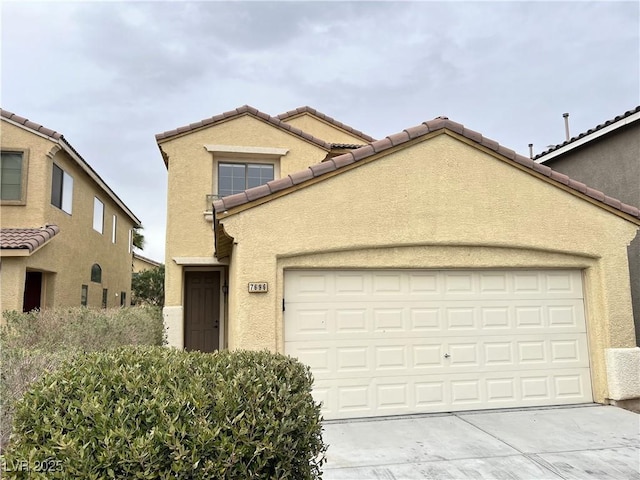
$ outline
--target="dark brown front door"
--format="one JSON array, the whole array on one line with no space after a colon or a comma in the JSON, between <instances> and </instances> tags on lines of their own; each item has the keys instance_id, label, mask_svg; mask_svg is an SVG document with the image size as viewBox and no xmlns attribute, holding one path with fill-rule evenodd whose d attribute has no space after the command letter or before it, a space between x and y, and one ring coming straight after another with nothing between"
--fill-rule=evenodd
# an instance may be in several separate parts
<instances>
[{"instance_id":1,"label":"dark brown front door","mask_svg":"<svg viewBox=\"0 0 640 480\"><path fill-rule=\"evenodd\" d=\"M32 271L27 271L26 273L24 294L23 301L23 311L28 312L32 310L41 308L42 280L42 272Z\"/></svg>"},{"instance_id":2,"label":"dark brown front door","mask_svg":"<svg viewBox=\"0 0 640 480\"><path fill-rule=\"evenodd\" d=\"M220 293L220 271L193 272L185 272L185 333L184 344L186 350L199 350L205 352L211 352L219 348Z\"/></svg>"}]
</instances>

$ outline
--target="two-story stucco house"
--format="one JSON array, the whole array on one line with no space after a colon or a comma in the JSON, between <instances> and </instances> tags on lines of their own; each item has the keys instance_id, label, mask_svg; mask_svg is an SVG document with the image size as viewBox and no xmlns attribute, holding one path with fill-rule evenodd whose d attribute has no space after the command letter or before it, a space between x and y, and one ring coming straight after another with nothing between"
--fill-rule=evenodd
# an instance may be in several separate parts
<instances>
[{"instance_id":1,"label":"two-story stucco house","mask_svg":"<svg viewBox=\"0 0 640 480\"><path fill-rule=\"evenodd\" d=\"M274 117L246 106L156 136L168 173L168 197L165 322L171 346L209 351L218 348L266 349L291 354L310 366L315 378L314 396L323 402L324 418L348 418L428 412L599 402L629 398L618 380L633 372L636 350L629 288L627 248L640 226L640 211L520 155L442 116L378 141L307 106Z\"/></svg>"},{"instance_id":2,"label":"two-story stucco house","mask_svg":"<svg viewBox=\"0 0 640 480\"><path fill-rule=\"evenodd\" d=\"M0 216L0 285L2 310L28 311L38 308L75 306L110 307L129 305L131 289L132 249L132 229L140 225L140 221L61 134L5 110L1 110Z\"/></svg>"},{"instance_id":3,"label":"two-story stucco house","mask_svg":"<svg viewBox=\"0 0 640 480\"><path fill-rule=\"evenodd\" d=\"M582 133L534 157L534 161L548 166L575 179L607 193L628 204L640 207L640 106ZM637 345L640 345L640 234L631 243L628 250L632 299L634 313Z\"/></svg>"}]
</instances>

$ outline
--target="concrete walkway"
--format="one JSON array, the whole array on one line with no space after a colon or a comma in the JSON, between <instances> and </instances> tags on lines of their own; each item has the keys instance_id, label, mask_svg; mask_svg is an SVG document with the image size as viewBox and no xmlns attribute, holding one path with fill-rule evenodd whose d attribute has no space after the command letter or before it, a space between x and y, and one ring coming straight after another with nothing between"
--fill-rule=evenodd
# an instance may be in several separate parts
<instances>
[{"instance_id":1,"label":"concrete walkway","mask_svg":"<svg viewBox=\"0 0 640 480\"><path fill-rule=\"evenodd\" d=\"M323 480L363 479L594 479L640 479L640 415L617 407L593 405L582 406L427 415L381 419L325 422L323 438L329 445Z\"/></svg>"}]
</instances>

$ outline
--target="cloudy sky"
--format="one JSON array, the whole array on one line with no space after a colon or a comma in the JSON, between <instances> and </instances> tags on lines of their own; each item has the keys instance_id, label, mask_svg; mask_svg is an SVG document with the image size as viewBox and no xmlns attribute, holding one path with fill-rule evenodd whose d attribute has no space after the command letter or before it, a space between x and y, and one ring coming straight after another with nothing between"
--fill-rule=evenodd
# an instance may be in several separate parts
<instances>
[{"instance_id":1,"label":"cloudy sky","mask_svg":"<svg viewBox=\"0 0 640 480\"><path fill-rule=\"evenodd\" d=\"M1 107L62 133L143 222L147 245L144 255L163 262L167 174L153 135L248 104L273 116L305 104L379 139L442 114L527 156L530 142L537 153L564 140L563 112L570 112L571 134L579 133L640 104L640 4L636 2L340 2L10 2L1 3Z\"/></svg>"}]
</instances>

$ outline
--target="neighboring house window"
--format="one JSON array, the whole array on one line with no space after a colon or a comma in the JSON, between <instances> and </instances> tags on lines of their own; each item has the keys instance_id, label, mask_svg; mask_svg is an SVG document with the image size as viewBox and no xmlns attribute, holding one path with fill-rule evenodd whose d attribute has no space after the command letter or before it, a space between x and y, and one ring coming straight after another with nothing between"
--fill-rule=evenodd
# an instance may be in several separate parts
<instances>
[{"instance_id":1,"label":"neighboring house window","mask_svg":"<svg viewBox=\"0 0 640 480\"><path fill-rule=\"evenodd\" d=\"M91 269L91 280L92 282L101 283L101 280L102 270L99 264L94 264Z\"/></svg>"},{"instance_id":2,"label":"neighboring house window","mask_svg":"<svg viewBox=\"0 0 640 480\"><path fill-rule=\"evenodd\" d=\"M121 292L120 301L120 305L121 307L125 307L126 305L126 292L124 291Z\"/></svg>"},{"instance_id":3,"label":"neighboring house window","mask_svg":"<svg viewBox=\"0 0 640 480\"><path fill-rule=\"evenodd\" d=\"M102 296L102 308L107 308L108 293L108 289L104 288L103 287Z\"/></svg>"},{"instance_id":4,"label":"neighboring house window","mask_svg":"<svg viewBox=\"0 0 640 480\"><path fill-rule=\"evenodd\" d=\"M51 204L69 214L72 214L73 189L73 178L66 172L57 165L53 163L51 198Z\"/></svg>"},{"instance_id":5,"label":"neighboring house window","mask_svg":"<svg viewBox=\"0 0 640 480\"><path fill-rule=\"evenodd\" d=\"M26 152L22 152L2 151L0 158L0 199L3 203L24 204L26 200L25 196L26 190L26 177L27 169Z\"/></svg>"},{"instance_id":6,"label":"neighboring house window","mask_svg":"<svg viewBox=\"0 0 640 480\"><path fill-rule=\"evenodd\" d=\"M117 216L115 215L113 215L112 220L112 243L116 244L117 234Z\"/></svg>"},{"instance_id":7,"label":"neighboring house window","mask_svg":"<svg viewBox=\"0 0 640 480\"><path fill-rule=\"evenodd\" d=\"M99 233L102 234L104 230L104 204L96 197L94 197L94 204L93 225L93 229Z\"/></svg>"},{"instance_id":8,"label":"neighboring house window","mask_svg":"<svg viewBox=\"0 0 640 480\"><path fill-rule=\"evenodd\" d=\"M88 285L82 285L81 290L81 305L83 306L87 306L88 302Z\"/></svg>"},{"instance_id":9,"label":"neighboring house window","mask_svg":"<svg viewBox=\"0 0 640 480\"><path fill-rule=\"evenodd\" d=\"M274 179L274 164L250 163L221 163L218 164L218 196L225 196L241 192L249 188L255 187L266 183Z\"/></svg>"}]
</instances>

